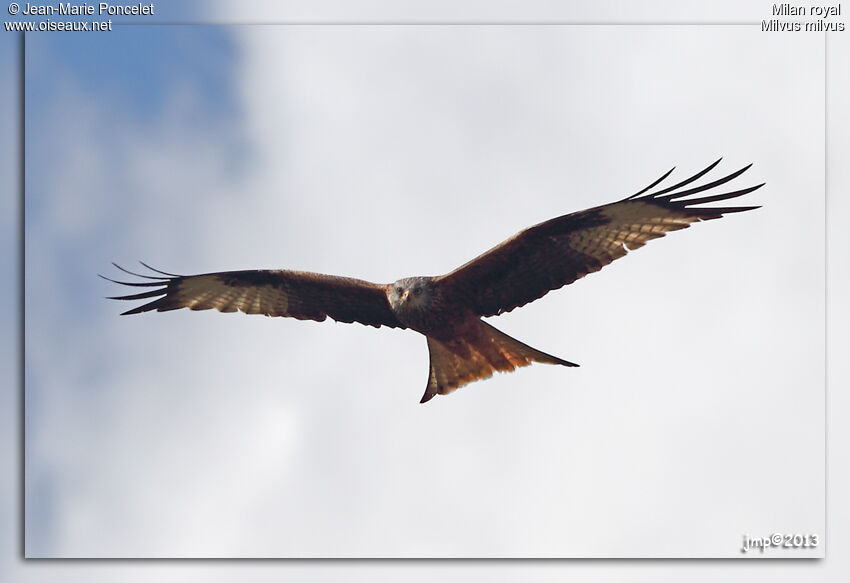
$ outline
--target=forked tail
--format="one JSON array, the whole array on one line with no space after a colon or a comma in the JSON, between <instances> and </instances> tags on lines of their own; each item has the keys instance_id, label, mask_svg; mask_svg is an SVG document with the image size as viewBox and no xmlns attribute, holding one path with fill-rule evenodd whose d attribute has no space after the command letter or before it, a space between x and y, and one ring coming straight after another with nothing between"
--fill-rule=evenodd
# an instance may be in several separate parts
<instances>
[{"instance_id":1,"label":"forked tail","mask_svg":"<svg viewBox=\"0 0 850 583\"><path fill-rule=\"evenodd\" d=\"M536 362L574 367L578 365L537 350L507 335L486 323L479 320L471 332L446 342L427 337L427 341L430 357L430 372L426 390L420 402L427 402L437 394L446 394L470 382L490 377L495 371L508 372L520 367Z\"/></svg>"}]
</instances>

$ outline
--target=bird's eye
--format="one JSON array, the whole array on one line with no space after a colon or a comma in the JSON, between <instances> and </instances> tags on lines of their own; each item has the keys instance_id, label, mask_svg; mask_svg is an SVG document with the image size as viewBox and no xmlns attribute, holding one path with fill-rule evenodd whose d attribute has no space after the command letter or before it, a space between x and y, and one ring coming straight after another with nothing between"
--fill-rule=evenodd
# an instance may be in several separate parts
<instances>
[{"instance_id":1,"label":"bird's eye","mask_svg":"<svg viewBox=\"0 0 850 583\"><path fill-rule=\"evenodd\" d=\"M421 289L421 288L416 287L418 288L414 288L414 295L418 296L420 295L422 290Z\"/></svg>"},{"instance_id":2,"label":"bird's eye","mask_svg":"<svg viewBox=\"0 0 850 583\"><path fill-rule=\"evenodd\" d=\"M396 293L400 295L401 294L403 293L403 288L401 287L396 287Z\"/></svg>"}]
</instances>

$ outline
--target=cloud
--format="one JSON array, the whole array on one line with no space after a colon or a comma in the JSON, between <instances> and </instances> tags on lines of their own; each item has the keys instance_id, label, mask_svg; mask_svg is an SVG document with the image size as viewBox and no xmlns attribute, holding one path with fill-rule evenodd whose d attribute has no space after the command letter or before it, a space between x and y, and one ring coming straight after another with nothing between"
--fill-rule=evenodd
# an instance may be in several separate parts
<instances>
[{"instance_id":1,"label":"cloud","mask_svg":"<svg viewBox=\"0 0 850 583\"><path fill-rule=\"evenodd\" d=\"M232 75L219 90L232 97L232 108L212 108L197 83L162 84L159 109L137 120L132 107L73 78L58 81L29 139L40 163L27 222L27 421L27 553L36 556L480 556L735 555L743 529L783 520L801 531L822 529L822 438L822 275L820 151L818 71L800 66L797 78L777 74L778 67L822 58L818 42L770 40L756 44L738 29L506 27L259 27L235 31ZM411 333L337 324L185 312L117 318L120 307L101 299L115 288L93 277L113 260L143 259L167 271L193 272L270 267L305 269L385 281L409 275L444 273L529 224L631 194L675 163L684 177L722 154L727 168L756 160L746 183L770 182L754 199L764 209L676 233L566 289L492 322L531 345L583 364L577 371L537 366L475 384L425 406L416 405L428 375L424 340ZM795 422L808 429L791 446L751 452L757 443L784 441ZM778 517L789 497L807 502Z\"/></svg>"}]
</instances>

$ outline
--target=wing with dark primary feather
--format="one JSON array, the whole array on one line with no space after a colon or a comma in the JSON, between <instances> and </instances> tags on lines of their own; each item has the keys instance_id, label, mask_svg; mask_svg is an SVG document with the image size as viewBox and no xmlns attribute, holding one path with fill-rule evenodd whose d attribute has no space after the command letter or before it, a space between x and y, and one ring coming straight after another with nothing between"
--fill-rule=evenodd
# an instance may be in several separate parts
<instances>
[{"instance_id":1,"label":"wing with dark primary feather","mask_svg":"<svg viewBox=\"0 0 850 583\"><path fill-rule=\"evenodd\" d=\"M652 192L671 173L672 169L643 190L620 201L555 218L527 229L448 274L436 279L448 293L466 302L481 316L491 316L512 310L595 271L645 244L649 240L664 236L666 232L686 228L695 221L716 219L726 214L759 208L754 206L703 207L698 205L735 198L759 189L763 184L738 190L694 198L696 194L713 190L740 176L749 166L724 177L699 186L686 188L713 169L719 160L697 174L672 186Z\"/></svg>"},{"instance_id":2,"label":"wing with dark primary feather","mask_svg":"<svg viewBox=\"0 0 850 583\"><path fill-rule=\"evenodd\" d=\"M109 298L121 300L136 300L159 298L123 313L134 314L149 311L164 311L186 308L194 310L216 309L222 312L241 311L248 314L260 314L322 321L329 317L340 322L356 322L373 326L403 327L392 313L386 294L386 286L355 279L305 272L278 270L255 270L224 272L187 276L165 273L142 264L158 275L144 275L131 272L117 265L123 272L148 280L139 282L126 282L103 278L124 285L151 289L137 293Z\"/></svg>"}]
</instances>

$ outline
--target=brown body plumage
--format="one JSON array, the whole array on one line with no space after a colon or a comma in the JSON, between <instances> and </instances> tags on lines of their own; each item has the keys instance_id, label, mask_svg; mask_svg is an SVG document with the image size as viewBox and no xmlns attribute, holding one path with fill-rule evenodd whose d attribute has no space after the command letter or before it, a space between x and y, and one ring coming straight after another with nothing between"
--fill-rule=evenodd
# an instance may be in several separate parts
<instances>
[{"instance_id":1,"label":"brown body plumage","mask_svg":"<svg viewBox=\"0 0 850 583\"><path fill-rule=\"evenodd\" d=\"M719 160L702 171L670 187L650 192L671 174L672 170L641 191L617 202L558 217L529 228L444 276L405 278L387 286L350 278L283 270L253 270L182 276L151 269L158 275L142 275L119 269L150 281L139 282L115 282L130 286L154 288L144 292L111 298L125 300L159 298L123 313L128 314L179 309L234 311L321 321L328 317L341 322L412 329L426 336L430 357L429 379L421 403L438 394L445 394L469 382L491 376L496 371L508 371L534 362L578 366L530 347L484 323L480 318L508 312L597 270L667 232L686 228L692 223L759 207L705 207L697 205L735 198L759 189L762 184L735 191L695 198L687 198L718 187L740 176L748 167L697 187L685 188L712 170Z\"/></svg>"}]
</instances>

